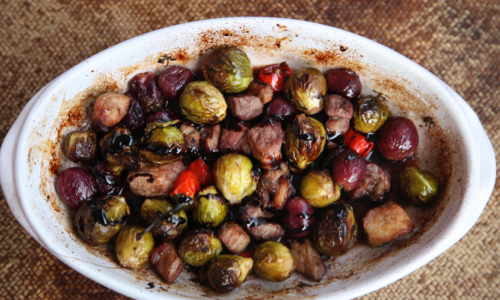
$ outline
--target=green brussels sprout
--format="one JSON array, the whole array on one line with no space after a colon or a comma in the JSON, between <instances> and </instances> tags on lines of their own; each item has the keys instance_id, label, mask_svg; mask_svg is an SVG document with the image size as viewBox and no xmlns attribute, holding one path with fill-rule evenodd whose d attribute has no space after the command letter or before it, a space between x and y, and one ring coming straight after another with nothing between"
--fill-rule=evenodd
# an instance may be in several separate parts
<instances>
[{"instance_id":1,"label":"green brussels sprout","mask_svg":"<svg viewBox=\"0 0 500 300\"><path fill-rule=\"evenodd\" d=\"M97 142L97 136L94 132L90 131L75 131L67 135L63 143L63 150L67 158L72 161L76 163L83 163L87 162L91 159L96 156Z\"/></svg>"},{"instance_id":2,"label":"green brussels sprout","mask_svg":"<svg viewBox=\"0 0 500 300\"><path fill-rule=\"evenodd\" d=\"M324 148L326 141L326 131L322 123L313 118L307 116L303 114L299 114L295 118L292 124L288 125L285 135L285 154L288 158L289 166L293 172L301 172L319 156Z\"/></svg>"},{"instance_id":3,"label":"green brussels sprout","mask_svg":"<svg viewBox=\"0 0 500 300\"><path fill-rule=\"evenodd\" d=\"M388 106L385 100L381 97L367 97L361 98L355 101L353 107L353 126L356 131L364 133L371 133L379 130L382 126L387 120L390 114Z\"/></svg>"},{"instance_id":4,"label":"green brussels sprout","mask_svg":"<svg viewBox=\"0 0 500 300\"><path fill-rule=\"evenodd\" d=\"M217 123L221 121L226 117L227 109L227 104L221 92L208 82L197 81L193 81L184 88L179 98L179 102L182 114L189 120L197 124L206 124L208 125Z\"/></svg>"},{"instance_id":5,"label":"green brussels sprout","mask_svg":"<svg viewBox=\"0 0 500 300\"><path fill-rule=\"evenodd\" d=\"M149 161L156 164L167 164L182 159L187 151L187 146L183 134L180 129L172 126L165 127L157 127L151 130L144 138L143 147L140 151L140 154Z\"/></svg>"},{"instance_id":6,"label":"green brussels sprout","mask_svg":"<svg viewBox=\"0 0 500 300\"><path fill-rule=\"evenodd\" d=\"M224 198L228 200L231 205L240 204L242 199L255 191L258 180L258 174L253 169L252 161L244 155L234 153L230 153L222 156L217 160L213 168L213 174L216 187L223 194Z\"/></svg>"},{"instance_id":7,"label":"green brussels sprout","mask_svg":"<svg viewBox=\"0 0 500 300\"><path fill-rule=\"evenodd\" d=\"M178 248L178 254L182 261L196 267L203 266L215 257L219 255L222 250L222 244L219 238L215 236L214 231L207 229L196 229L188 232L181 242Z\"/></svg>"},{"instance_id":8,"label":"green brussels sprout","mask_svg":"<svg viewBox=\"0 0 500 300\"><path fill-rule=\"evenodd\" d=\"M172 221L163 220L150 231L154 234L153 235L162 237L165 240L173 239L177 237L186 229L188 224L187 221L188 219L185 211L181 210L173 215ZM150 225L159 219L164 214L173 210L174 206L169 201L161 199L146 199L141 207L141 217Z\"/></svg>"},{"instance_id":9,"label":"green brussels sprout","mask_svg":"<svg viewBox=\"0 0 500 300\"><path fill-rule=\"evenodd\" d=\"M286 82L284 86L284 94L297 109L309 115L315 114L321 111L324 106L324 96L326 95L327 89L326 79L318 69L314 68L303 68L292 74L292 75Z\"/></svg>"},{"instance_id":10,"label":"green brussels sprout","mask_svg":"<svg viewBox=\"0 0 500 300\"><path fill-rule=\"evenodd\" d=\"M213 259L211 262L207 272L210 286L216 291L222 293L227 293L232 291L242 285L242 284L246 279L248 274L252 268L253 264L253 259L234 255L220 255Z\"/></svg>"},{"instance_id":11,"label":"green brussels sprout","mask_svg":"<svg viewBox=\"0 0 500 300\"><path fill-rule=\"evenodd\" d=\"M133 225L128 225L120 232L115 240L114 246L117 258L121 266L136 269L144 267L149 261L149 256L155 245L153 236L150 231L143 234L145 228Z\"/></svg>"},{"instance_id":12,"label":"green brussels sprout","mask_svg":"<svg viewBox=\"0 0 500 300\"><path fill-rule=\"evenodd\" d=\"M130 215L130 210L123 196L107 195L96 201L89 201L83 204L78 210L75 217L75 224L78 232L84 241L96 245L104 244L110 241L120 230L125 224L126 217Z\"/></svg>"},{"instance_id":13,"label":"green brussels sprout","mask_svg":"<svg viewBox=\"0 0 500 300\"><path fill-rule=\"evenodd\" d=\"M253 70L249 59L243 51L235 48L222 48L217 50L216 50L208 56L202 67L203 74L205 79L223 92L228 93L239 93L245 91L253 79Z\"/></svg>"},{"instance_id":14,"label":"green brussels sprout","mask_svg":"<svg viewBox=\"0 0 500 300\"><path fill-rule=\"evenodd\" d=\"M192 210L192 215L195 222L202 226L207 228L211 228L219 226L224 220L227 214L228 210L226 202L222 196L218 192L214 186L209 186L198 193L195 202L194 206Z\"/></svg>"},{"instance_id":15,"label":"green brussels sprout","mask_svg":"<svg viewBox=\"0 0 500 300\"><path fill-rule=\"evenodd\" d=\"M279 242L269 241L262 244L257 247L253 256L254 265L253 268L257 275L264 279L274 282L280 282L284 281L290 277L296 268L296 261L289 249Z\"/></svg>"},{"instance_id":16,"label":"green brussels sprout","mask_svg":"<svg viewBox=\"0 0 500 300\"><path fill-rule=\"evenodd\" d=\"M400 177L400 186L403 194L406 199L414 204L419 205L426 204L430 203L435 200L439 193L439 182L438 178L431 173L427 171L421 169L417 167L407 167L401 172Z\"/></svg>"},{"instance_id":17,"label":"green brussels sprout","mask_svg":"<svg viewBox=\"0 0 500 300\"><path fill-rule=\"evenodd\" d=\"M104 136L99 142L99 147L102 155L104 156L109 153L112 154L129 154L133 152L137 149L135 140L131 132L127 129L119 127L114 127L112 131Z\"/></svg>"},{"instance_id":18,"label":"green brussels sprout","mask_svg":"<svg viewBox=\"0 0 500 300\"><path fill-rule=\"evenodd\" d=\"M342 201L340 201L333 204L333 207L324 214L319 222L314 229L313 234L313 239L316 249L323 254L331 256L338 256L347 252L356 241L358 228L357 226L353 209L350 205Z\"/></svg>"},{"instance_id":19,"label":"green brussels sprout","mask_svg":"<svg viewBox=\"0 0 500 300\"><path fill-rule=\"evenodd\" d=\"M327 170L323 170L319 171L315 170L316 171L312 171L305 176L303 178L300 185L300 191L302 196L314 207L324 207L330 205L339 199L341 194L340 188L337 184L333 182L330 172Z\"/></svg>"}]
</instances>

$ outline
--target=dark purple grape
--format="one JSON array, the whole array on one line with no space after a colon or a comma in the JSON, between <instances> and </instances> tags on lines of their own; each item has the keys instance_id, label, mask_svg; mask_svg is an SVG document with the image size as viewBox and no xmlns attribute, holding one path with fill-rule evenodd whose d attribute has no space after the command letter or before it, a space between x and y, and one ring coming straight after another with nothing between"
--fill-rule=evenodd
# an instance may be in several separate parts
<instances>
[{"instance_id":1,"label":"dark purple grape","mask_svg":"<svg viewBox=\"0 0 500 300\"><path fill-rule=\"evenodd\" d=\"M295 119L296 113L296 108L288 102L282 98L279 97L274 99L265 107L264 118L268 117L272 117L277 120L285 124L289 123Z\"/></svg>"},{"instance_id":2,"label":"dark purple grape","mask_svg":"<svg viewBox=\"0 0 500 300\"><path fill-rule=\"evenodd\" d=\"M161 73L158 79L158 84L160 89L164 96L167 101L174 101L178 100L178 98L183 88L189 83L195 79L194 73L189 69L185 67L179 66L174 67L170 68Z\"/></svg>"},{"instance_id":3,"label":"dark purple grape","mask_svg":"<svg viewBox=\"0 0 500 300\"><path fill-rule=\"evenodd\" d=\"M286 214L284 220L284 225L287 227L289 235L296 238L301 238L309 235L315 223L314 209L310 203L305 199L301 197L295 197L289 200L288 200L285 206L285 210Z\"/></svg>"},{"instance_id":4,"label":"dark purple grape","mask_svg":"<svg viewBox=\"0 0 500 300\"><path fill-rule=\"evenodd\" d=\"M351 150L345 147L341 146L339 146L330 151L323 157L321 166L322 165L325 168L330 168L332 167L336 157L345 151L351 151Z\"/></svg>"},{"instance_id":5,"label":"dark purple grape","mask_svg":"<svg viewBox=\"0 0 500 300\"><path fill-rule=\"evenodd\" d=\"M164 106L164 101L159 89L156 84L156 75L150 71L146 73L138 74L132 78L129 84L132 93L136 96L142 107L144 112L147 113L158 110Z\"/></svg>"},{"instance_id":6,"label":"dark purple grape","mask_svg":"<svg viewBox=\"0 0 500 300\"><path fill-rule=\"evenodd\" d=\"M58 193L67 205L74 208L79 208L86 200L95 196L96 195L95 178L92 173L83 169L76 167L65 169L60 175L56 184L56 189Z\"/></svg>"},{"instance_id":7,"label":"dark purple grape","mask_svg":"<svg viewBox=\"0 0 500 300\"><path fill-rule=\"evenodd\" d=\"M96 191L98 195L111 194L115 194L119 192L120 188L121 180L120 176L113 175L108 169L105 164L105 163L101 161L97 161L91 168L96 179Z\"/></svg>"},{"instance_id":8,"label":"dark purple grape","mask_svg":"<svg viewBox=\"0 0 500 300\"><path fill-rule=\"evenodd\" d=\"M396 117L387 121L381 130L377 145L382 155L389 160L399 161L404 160L413 155L419 143L419 138L417 129L410 119L403 117Z\"/></svg>"},{"instance_id":9,"label":"dark purple grape","mask_svg":"<svg viewBox=\"0 0 500 300\"><path fill-rule=\"evenodd\" d=\"M151 114L147 117L147 122L145 123L158 122L166 122L178 119L177 115L170 110L168 109L163 109Z\"/></svg>"},{"instance_id":10,"label":"dark purple grape","mask_svg":"<svg viewBox=\"0 0 500 300\"><path fill-rule=\"evenodd\" d=\"M355 72L348 69L337 69L328 71L325 75L328 89L331 93L339 95L349 100L357 98L361 94L362 86L359 77Z\"/></svg>"},{"instance_id":11,"label":"dark purple grape","mask_svg":"<svg viewBox=\"0 0 500 300\"><path fill-rule=\"evenodd\" d=\"M143 128L145 124L145 115L142 108L140 104L134 96L130 93L126 94L131 98L130 104L127 115L124 117L123 122L126 128L132 131L136 131L142 129L144 129Z\"/></svg>"},{"instance_id":12,"label":"dark purple grape","mask_svg":"<svg viewBox=\"0 0 500 300\"><path fill-rule=\"evenodd\" d=\"M336 183L347 191L350 191L354 189L364 177L366 170L366 162L363 157L356 153L350 150L341 152L335 159L332 168L332 178Z\"/></svg>"}]
</instances>

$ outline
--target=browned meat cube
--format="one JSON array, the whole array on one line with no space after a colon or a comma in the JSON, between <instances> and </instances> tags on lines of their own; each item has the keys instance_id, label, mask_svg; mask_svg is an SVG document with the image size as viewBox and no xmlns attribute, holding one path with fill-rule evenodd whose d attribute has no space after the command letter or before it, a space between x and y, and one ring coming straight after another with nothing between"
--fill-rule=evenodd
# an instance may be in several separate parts
<instances>
[{"instance_id":1,"label":"browned meat cube","mask_svg":"<svg viewBox=\"0 0 500 300\"><path fill-rule=\"evenodd\" d=\"M261 100L257 97L252 95L241 94L239 95L231 96L227 98L228 107L232 115L239 119L243 121L248 121L253 119L259 116L263 111L263 104Z\"/></svg>"},{"instance_id":2,"label":"browned meat cube","mask_svg":"<svg viewBox=\"0 0 500 300\"><path fill-rule=\"evenodd\" d=\"M389 192L391 184L390 177L387 171L373 163L367 163L365 175L361 182L356 186L356 188L349 192L350 197L354 200L367 196L370 200L375 202L380 201L384 199L385 194Z\"/></svg>"},{"instance_id":3,"label":"browned meat cube","mask_svg":"<svg viewBox=\"0 0 500 300\"><path fill-rule=\"evenodd\" d=\"M339 119L330 117L328 121L326 123L326 130L329 137L336 137L345 135L349 129L350 125L350 121L347 119Z\"/></svg>"},{"instance_id":4,"label":"browned meat cube","mask_svg":"<svg viewBox=\"0 0 500 300\"><path fill-rule=\"evenodd\" d=\"M261 182L259 181L258 185L257 183L256 193L258 194L260 203L261 203L262 207L268 208L270 201L270 196L271 196L267 189L263 186Z\"/></svg>"},{"instance_id":5,"label":"browned meat cube","mask_svg":"<svg viewBox=\"0 0 500 300\"><path fill-rule=\"evenodd\" d=\"M244 230L243 228L239 226L236 222L232 221L227 221L221 225L220 230L219 228L218 236L222 242L226 247L230 251L233 253L238 254L244 251L247 247L250 242L250 238L248 234Z\"/></svg>"},{"instance_id":6,"label":"browned meat cube","mask_svg":"<svg viewBox=\"0 0 500 300\"><path fill-rule=\"evenodd\" d=\"M241 123L233 123L234 126L229 128L223 127L221 136L220 141L219 150L223 153L232 152L236 152L241 153L247 155L251 155L250 148L248 142L247 133L250 127Z\"/></svg>"},{"instance_id":7,"label":"browned meat cube","mask_svg":"<svg viewBox=\"0 0 500 300\"><path fill-rule=\"evenodd\" d=\"M283 162L280 162L279 168L267 170L264 172L261 178L261 183L266 190L271 193L275 193L278 191L279 185L279 180L282 176L289 177L290 177L290 172L288 166L286 162L282 161Z\"/></svg>"},{"instance_id":8,"label":"browned meat cube","mask_svg":"<svg viewBox=\"0 0 500 300\"><path fill-rule=\"evenodd\" d=\"M221 127L220 123L215 125L203 127L200 130L201 138L201 142L207 153L217 153L219 150L219 141L221 133Z\"/></svg>"},{"instance_id":9,"label":"browned meat cube","mask_svg":"<svg viewBox=\"0 0 500 300\"><path fill-rule=\"evenodd\" d=\"M161 245L157 247L151 252L150 257L150 261L156 271L165 279L167 283L173 282L180 274L183 268L183 263L178 255L172 242L168 241L164 241Z\"/></svg>"},{"instance_id":10,"label":"browned meat cube","mask_svg":"<svg viewBox=\"0 0 500 300\"><path fill-rule=\"evenodd\" d=\"M327 149L334 149L338 147L338 144L336 142L332 141L327 141L327 146L326 144Z\"/></svg>"},{"instance_id":11,"label":"browned meat cube","mask_svg":"<svg viewBox=\"0 0 500 300\"><path fill-rule=\"evenodd\" d=\"M248 131L248 140L250 148L254 157L262 163L262 167L267 170L273 168L280 162L282 157L281 152L281 148L284 137L284 132L279 122L273 120L269 120L263 123L255 126Z\"/></svg>"},{"instance_id":12,"label":"browned meat cube","mask_svg":"<svg viewBox=\"0 0 500 300\"><path fill-rule=\"evenodd\" d=\"M291 179L284 176L282 176L279 180L279 186L277 191L275 194L271 203L271 208L275 210L279 210L283 209L287 201L295 192Z\"/></svg>"},{"instance_id":13,"label":"browned meat cube","mask_svg":"<svg viewBox=\"0 0 500 300\"><path fill-rule=\"evenodd\" d=\"M273 92L272 87L268 84L261 81L252 81L248 87L246 91L246 93L257 97L261 100L263 104L265 104L271 101L273 96Z\"/></svg>"},{"instance_id":14,"label":"browned meat cube","mask_svg":"<svg viewBox=\"0 0 500 300\"><path fill-rule=\"evenodd\" d=\"M274 214L270 212L262 210L262 208L258 206L252 205L248 205L240 207L240 214L241 220L246 221L253 221L256 219L265 218L263 219L269 218L273 218Z\"/></svg>"},{"instance_id":15,"label":"browned meat cube","mask_svg":"<svg viewBox=\"0 0 500 300\"><path fill-rule=\"evenodd\" d=\"M140 196L151 197L155 197L168 195L176 179L185 168L184 164L180 161L167 164L144 167L136 171L133 171L129 173L127 180L133 193Z\"/></svg>"},{"instance_id":16,"label":"browned meat cube","mask_svg":"<svg viewBox=\"0 0 500 300\"><path fill-rule=\"evenodd\" d=\"M256 240L271 240L278 241L280 238L284 236L285 232L283 228L280 224L274 223L265 223L265 222L257 225L248 227L248 231L254 236Z\"/></svg>"},{"instance_id":17,"label":"browned meat cube","mask_svg":"<svg viewBox=\"0 0 500 300\"><path fill-rule=\"evenodd\" d=\"M338 95L325 95L325 112L328 116L342 119L346 119L350 120L353 116L353 107L351 102Z\"/></svg>"},{"instance_id":18,"label":"browned meat cube","mask_svg":"<svg viewBox=\"0 0 500 300\"><path fill-rule=\"evenodd\" d=\"M99 96L96 101L94 107L93 120L96 131L101 132L108 132L110 127L114 126L117 124L127 115L131 99L126 95L110 92Z\"/></svg>"},{"instance_id":19,"label":"browned meat cube","mask_svg":"<svg viewBox=\"0 0 500 300\"><path fill-rule=\"evenodd\" d=\"M200 136L200 134L196 128L188 123L185 123L180 126L181 131L184 135L185 140L188 147L191 151L195 150L199 150Z\"/></svg>"},{"instance_id":20,"label":"browned meat cube","mask_svg":"<svg viewBox=\"0 0 500 300\"><path fill-rule=\"evenodd\" d=\"M309 239L304 239L302 240L292 240L290 243L290 250L297 263L296 266L296 270L301 273L313 280L319 281L323 278L327 271L327 268L321 257L321 256L312 243Z\"/></svg>"},{"instance_id":21,"label":"browned meat cube","mask_svg":"<svg viewBox=\"0 0 500 300\"><path fill-rule=\"evenodd\" d=\"M367 235L367 241L370 246L374 248L381 246L396 239L402 235L413 231L413 222L403 208L399 205L393 202L387 202L381 206L370 210L368 212L363 219L363 227Z\"/></svg>"}]
</instances>

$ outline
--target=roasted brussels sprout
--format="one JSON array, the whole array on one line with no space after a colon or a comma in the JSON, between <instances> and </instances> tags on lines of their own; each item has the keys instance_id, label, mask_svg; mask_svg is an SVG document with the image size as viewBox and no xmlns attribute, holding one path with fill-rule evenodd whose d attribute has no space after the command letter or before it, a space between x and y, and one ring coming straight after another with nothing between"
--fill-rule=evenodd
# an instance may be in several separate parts
<instances>
[{"instance_id":1,"label":"roasted brussels sprout","mask_svg":"<svg viewBox=\"0 0 500 300\"><path fill-rule=\"evenodd\" d=\"M329 210L324 214L314 230L313 235L313 239L316 249L323 254L331 256L338 256L347 252L352 246L356 240L358 228L355 219L353 208L348 204L342 201L333 204L333 208Z\"/></svg>"},{"instance_id":2,"label":"roasted brussels sprout","mask_svg":"<svg viewBox=\"0 0 500 300\"><path fill-rule=\"evenodd\" d=\"M126 154L131 153L135 151L137 147L136 146L137 143L131 132L127 129L119 127L114 127L112 131L99 140L99 147L102 155L105 156L107 153L112 154Z\"/></svg>"},{"instance_id":3,"label":"roasted brussels sprout","mask_svg":"<svg viewBox=\"0 0 500 300\"><path fill-rule=\"evenodd\" d=\"M230 203L232 205L241 203L241 200L255 191L258 180L258 175L254 172L252 163L250 159L243 155L234 153L230 153L222 156L217 160L213 168L214 181L217 188Z\"/></svg>"},{"instance_id":4,"label":"roasted brussels sprout","mask_svg":"<svg viewBox=\"0 0 500 300\"><path fill-rule=\"evenodd\" d=\"M340 197L340 186L333 182L330 172L327 170L323 170L319 171L315 170L304 176L301 182L300 187L300 191L302 195L312 206L317 207L324 207L329 205L337 201Z\"/></svg>"},{"instance_id":5,"label":"roasted brussels sprout","mask_svg":"<svg viewBox=\"0 0 500 300\"><path fill-rule=\"evenodd\" d=\"M154 240L153 235L149 232L142 233L146 229L139 226L132 225L128 225L120 232L115 240L114 246L117 258L121 266L136 269L144 267L149 261L149 255L154 247Z\"/></svg>"},{"instance_id":6,"label":"roasted brussels sprout","mask_svg":"<svg viewBox=\"0 0 500 300\"><path fill-rule=\"evenodd\" d=\"M181 210L174 214L173 215L171 221L164 219L150 231L154 234L153 235L162 237L164 240L173 239L179 236L187 227L187 221L188 219L186 213L182 210ZM141 207L141 217L149 224L151 224L158 220L162 215L173 210L174 206L169 201L161 199L146 199Z\"/></svg>"},{"instance_id":7,"label":"roasted brussels sprout","mask_svg":"<svg viewBox=\"0 0 500 300\"><path fill-rule=\"evenodd\" d=\"M203 266L222 252L222 244L219 238L215 236L214 232L208 229L196 229L188 232L181 242L178 248L178 253L182 261L196 267Z\"/></svg>"},{"instance_id":8,"label":"roasted brussels sprout","mask_svg":"<svg viewBox=\"0 0 500 300\"><path fill-rule=\"evenodd\" d=\"M143 145L143 149L140 150L140 154L149 161L156 164L167 164L182 159L185 153L187 153L187 146L182 131L176 127L172 126L170 121L165 123L150 123L147 127Z\"/></svg>"},{"instance_id":9,"label":"roasted brussels sprout","mask_svg":"<svg viewBox=\"0 0 500 300\"><path fill-rule=\"evenodd\" d=\"M98 200L86 202L77 212L75 218L75 225L79 234L84 241L96 245L104 244L110 241L120 230L125 224L127 216L130 215L130 210L123 196L108 195Z\"/></svg>"},{"instance_id":10,"label":"roasted brussels sprout","mask_svg":"<svg viewBox=\"0 0 500 300\"><path fill-rule=\"evenodd\" d=\"M188 84L181 93L179 101L182 114L189 120L197 124L214 124L220 122L226 117L227 109L227 104L221 92L208 82L195 81Z\"/></svg>"},{"instance_id":11,"label":"roasted brussels sprout","mask_svg":"<svg viewBox=\"0 0 500 300\"><path fill-rule=\"evenodd\" d=\"M286 97L296 106L298 110L310 115L320 112L324 106L324 97L327 91L326 79L318 69L314 68L305 68L299 70L292 75L285 84L284 91Z\"/></svg>"},{"instance_id":12,"label":"roasted brussels sprout","mask_svg":"<svg viewBox=\"0 0 500 300\"><path fill-rule=\"evenodd\" d=\"M69 133L66 137L63 144L63 150L67 158L72 161L76 163L83 163L88 161L93 158L96 154L97 142L97 136L94 132L90 131L74 131L76 132Z\"/></svg>"},{"instance_id":13,"label":"roasted brussels sprout","mask_svg":"<svg viewBox=\"0 0 500 300\"><path fill-rule=\"evenodd\" d=\"M253 265L253 259L234 255L220 255L212 260L207 273L210 286L216 291L222 293L230 292L239 287L246 280L247 276Z\"/></svg>"},{"instance_id":14,"label":"roasted brussels sprout","mask_svg":"<svg viewBox=\"0 0 500 300\"><path fill-rule=\"evenodd\" d=\"M306 168L310 164L321 154L326 142L326 132L322 123L314 119L303 114L299 114L295 119L286 129L285 138L285 153L288 158L290 169L295 172L300 172Z\"/></svg>"},{"instance_id":15,"label":"roasted brussels sprout","mask_svg":"<svg viewBox=\"0 0 500 300\"><path fill-rule=\"evenodd\" d=\"M219 226L224 220L226 216L228 209L226 203L224 199L218 192L214 186L210 186L198 192L192 212L193 219L200 225L207 228L211 228Z\"/></svg>"},{"instance_id":16,"label":"roasted brussels sprout","mask_svg":"<svg viewBox=\"0 0 500 300\"><path fill-rule=\"evenodd\" d=\"M353 126L356 131L364 133L371 133L379 130L388 118L390 113L386 100L379 96L375 97L367 97L361 98L355 101L353 107Z\"/></svg>"},{"instance_id":17,"label":"roasted brussels sprout","mask_svg":"<svg viewBox=\"0 0 500 300\"><path fill-rule=\"evenodd\" d=\"M221 48L210 54L202 67L203 74L205 79L223 92L228 93L239 93L245 91L253 79L253 70L249 59L243 51L235 48Z\"/></svg>"},{"instance_id":18,"label":"roasted brussels sprout","mask_svg":"<svg viewBox=\"0 0 500 300\"><path fill-rule=\"evenodd\" d=\"M406 199L414 204L419 205L426 204L430 203L435 200L439 193L439 182L438 178L431 173L427 171L421 169L417 167L407 167L401 172L400 177L400 185L402 193Z\"/></svg>"},{"instance_id":19,"label":"roasted brussels sprout","mask_svg":"<svg viewBox=\"0 0 500 300\"><path fill-rule=\"evenodd\" d=\"M257 275L264 279L274 282L280 282L284 281L290 277L296 268L296 262L289 249L279 242L269 241L262 244L257 247L253 256L254 265L253 268Z\"/></svg>"}]
</instances>

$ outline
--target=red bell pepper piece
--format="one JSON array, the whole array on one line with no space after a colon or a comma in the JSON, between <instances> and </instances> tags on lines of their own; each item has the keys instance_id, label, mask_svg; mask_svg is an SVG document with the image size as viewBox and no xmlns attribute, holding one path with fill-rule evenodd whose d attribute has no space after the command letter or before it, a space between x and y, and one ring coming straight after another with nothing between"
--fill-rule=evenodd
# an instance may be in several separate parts
<instances>
[{"instance_id":1,"label":"red bell pepper piece","mask_svg":"<svg viewBox=\"0 0 500 300\"><path fill-rule=\"evenodd\" d=\"M176 180L172 189L170 193L170 196L178 195L183 194L192 198L194 198L195 194L202 189L201 188L198 179L195 173L191 170L184 170Z\"/></svg>"},{"instance_id":2,"label":"red bell pepper piece","mask_svg":"<svg viewBox=\"0 0 500 300\"><path fill-rule=\"evenodd\" d=\"M367 141L367 140L364 136L350 128L346 134L344 138L345 142L345 145L352 150L356 152L366 158L373 148L374 147L374 143L370 141L371 142Z\"/></svg>"},{"instance_id":3,"label":"red bell pepper piece","mask_svg":"<svg viewBox=\"0 0 500 300\"><path fill-rule=\"evenodd\" d=\"M200 158L198 158L198 159L194 161L189 165L188 170L192 170L195 174L200 182L201 186L205 187L208 186L213 185L213 179L212 172L209 166Z\"/></svg>"},{"instance_id":4,"label":"red bell pepper piece","mask_svg":"<svg viewBox=\"0 0 500 300\"><path fill-rule=\"evenodd\" d=\"M292 71L288 65L284 61L283 63L267 67L260 71L258 76L260 80L270 85L275 93L279 93L283 90L283 86L284 78L292 75Z\"/></svg>"}]
</instances>

